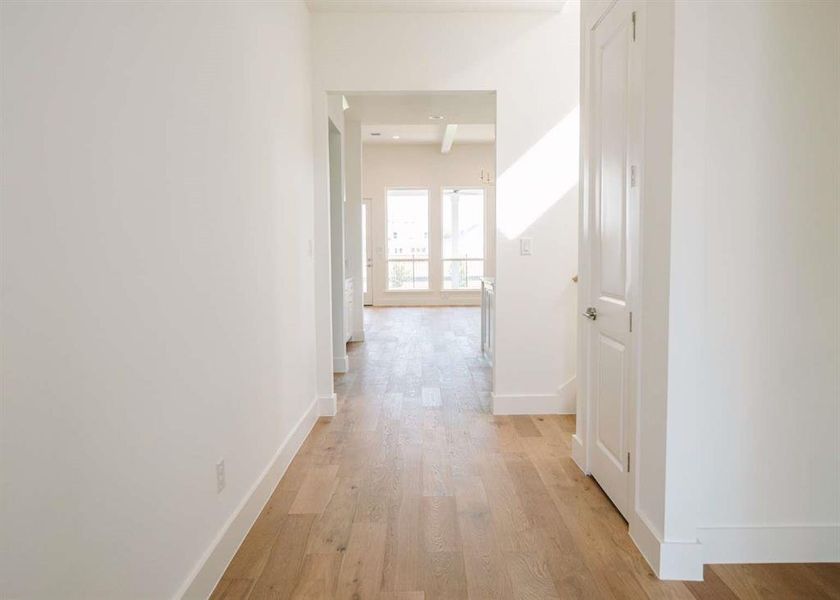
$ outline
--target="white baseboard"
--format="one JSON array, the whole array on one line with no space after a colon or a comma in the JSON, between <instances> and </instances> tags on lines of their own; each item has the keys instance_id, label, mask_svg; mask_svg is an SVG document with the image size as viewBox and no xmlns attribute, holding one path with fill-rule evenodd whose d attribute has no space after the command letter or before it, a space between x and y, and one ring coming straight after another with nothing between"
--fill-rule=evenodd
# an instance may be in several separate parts
<instances>
[{"instance_id":1,"label":"white baseboard","mask_svg":"<svg viewBox=\"0 0 840 600\"><path fill-rule=\"evenodd\" d=\"M535 395L537 394L519 395L499 395L494 392L491 394L493 415L528 415L551 414L559 414L559 397L555 394Z\"/></svg>"},{"instance_id":2,"label":"white baseboard","mask_svg":"<svg viewBox=\"0 0 840 600\"><path fill-rule=\"evenodd\" d=\"M363 330L353 332L351 336L351 341L354 342L363 342L365 339L365 334Z\"/></svg>"},{"instance_id":3,"label":"white baseboard","mask_svg":"<svg viewBox=\"0 0 840 600\"><path fill-rule=\"evenodd\" d=\"M573 461L574 461L584 474L589 474L588 467L586 460L586 451L582 440L575 434L572 435L571 453Z\"/></svg>"},{"instance_id":4,"label":"white baseboard","mask_svg":"<svg viewBox=\"0 0 840 600\"><path fill-rule=\"evenodd\" d=\"M211 594L247 534L262 510L302 444L318 419L319 400L315 398L304 414L285 439L268 465L222 528L174 598L186 599L206 600Z\"/></svg>"},{"instance_id":5,"label":"white baseboard","mask_svg":"<svg viewBox=\"0 0 840 600\"><path fill-rule=\"evenodd\" d=\"M330 417L335 416L337 409L337 395L334 393L330 395L318 397L319 416Z\"/></svg>"},{"instance_id":6,"label":"white baseboard","mask_svg":"<svg viewBox=\"0 0 840 600\"><path fill-rule=\"evenodd\" d=\"M561 414L576 414L577 404L577 390L576 377L573 377L559 388L557 393L560 401L560 408Z\"/></svg>"},{"instance_id":7,"label":"white baseboard","mask_svg":"<svg viewBox=\"0 0 840 600\"><path fill-rule=\"evenodd\" d=\"M493 414L498 415L529 415L552 414L569 414L568 409L561 406L561 398L556 394L499 395L491 393Z\"/></svg>"},{"instance_id":8,"label":"white baseboard","mask_svg":"<svg viewBox=\"0 0 840 600\"><path fill-rule=\"evenodd\" d=\"M347 355L340 357L333 357L333 373L345 373L349 371L349 359Z\"/></svg>"},{"instance_id":9,"label":"white baseboard","mask_svg":"<svg viewBox=\"0 0 840 600\"><path fill-rule=\"evenodd\" d=\"M425 292L414 293L403 291L391 291L377 297L374 302L374 306L381 307L424 306L481 306L480 290L442 293L438 298Z\"/></svg>"},{"instance_id":10,"label":"white baseboard","mask_svg":"<svg viewBox=\"0 0 840 600\"><path fill-rule=\"evenodd\" d=\"M632 540L655 574L658 574L660 569L660 554L661 540L659 535L645 518L637 512L631 516L629 524L629 535Z\"/></svg>"},{"instance_id":11,"label":"white baseboard","mask_svg":"<svg viewBox=\"0 0 840 600\"><path fill-rule=\"evenodd\" d=\"M658 576L662 580L703 581L703 548L701 543L695 542L664 542L660 549L660 564Z\"/></svg>"},{"instance_id":12,"label":"white baseboard","mask_svg":"<svg viewBox=\"0 0 840 600\"><path fill-rule=\"evenodd\" d=\"M658 534L643 516L637 513L630 523L630 536L657 576L664 580L703 580L703 564L795 563L840 562L840 525L726 527L698 528L698 540L694 542L663 542Z\"/></svg>"},{"instance_id":13,"label":"white baseboard","mask_svg":"<svg viewBox=\"0 0 840 600\"><path fill-rule=\"evenodd\" d=\"M703 561L708 564L733 563L767 563L840 562L840 525L827 524L810 526L766 526L698 528L698 537L703 546Z\"/></svg>"},{"instance_id":14,"label":"white baseboard","mask_svg":"<svg viewBox=\"0 0 840 600\"><path fill-rule=\"evenodd\" d=\"M498 415L525 415L548 414L575 414L576 408L576 392L575 377L559 388L556 394L530 394L512 395L491 393L493 414Z\"/></svg>"},{"instance_id":15,"label":"white baseboard","mask_svg":"<svg viewBox=\"0 0 840 600\"><path fill-rule=\"evenodd\" d=\"M702 545L699 541L685 542L662 541L661 536L644 516L637 512L631 520L629 533L631 538L656 575L664 580L703 581L703 562Z\"/></svg>"}]
</instances>

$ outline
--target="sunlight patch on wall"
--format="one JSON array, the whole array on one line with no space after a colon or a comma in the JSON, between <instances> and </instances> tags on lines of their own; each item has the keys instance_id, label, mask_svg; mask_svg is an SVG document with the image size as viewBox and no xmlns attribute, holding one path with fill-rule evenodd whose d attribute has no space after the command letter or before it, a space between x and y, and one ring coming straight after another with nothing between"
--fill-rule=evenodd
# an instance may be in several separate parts
<instances>
[{"instance_id":1,"label":"sunlight patch on wall","mask_svg":"<svg viewBox=\"0 0 840 600\"><path fill-rule=\"evenodd\" d=\"M509 240L518 237L578 183L579 169L579 107L575 107L558 123L499 176L497 184L499 201L497 208L497 227Z\"/></svg>"}]
</instances>

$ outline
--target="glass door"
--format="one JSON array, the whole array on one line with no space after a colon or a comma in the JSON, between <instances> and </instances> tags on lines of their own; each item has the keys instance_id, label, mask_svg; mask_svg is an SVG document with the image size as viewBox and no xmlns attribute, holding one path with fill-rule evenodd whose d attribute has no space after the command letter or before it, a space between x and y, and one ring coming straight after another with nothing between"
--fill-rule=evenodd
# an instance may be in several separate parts
<instances>
[{"instance_id":1,"label":"glass door","mask_svg":"<svg viewBox=\"0 0 840 600\"><path fill-rule=\"evenodd\" d=\"M442 199L442 256L443 290L454 290L480 289L484 270L484 258L485 226L484 222L485 204L484 190L479 188L469 189L448 188L443 190Z\"/></svg>"},{"instance_id":2,"label":"glass door","mask_svg":"<svg viewBox=\"0 0 840 600\"><path fill-rule=\"evenodd\" d=\"M386 210L387 214L387 290L430 290L429 271L429 192L425 189L388 189L387 194Z\"/></svg>"}]
</instances>

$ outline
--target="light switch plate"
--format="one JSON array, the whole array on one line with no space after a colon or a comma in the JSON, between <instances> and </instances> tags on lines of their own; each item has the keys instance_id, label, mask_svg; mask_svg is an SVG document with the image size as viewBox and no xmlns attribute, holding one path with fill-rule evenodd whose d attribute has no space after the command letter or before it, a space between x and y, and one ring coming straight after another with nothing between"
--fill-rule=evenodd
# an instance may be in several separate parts
<instances>
[{"instance_id":1,"label":"light switch plate","mask_svg":"<svg viewBox=\"0 0 840 600\"><path fill-rule=\"evenodd\" d=\"M529 256L533 255L533 238L520 238L520 254L523 256Z\"/></svg>"}]
</instances>

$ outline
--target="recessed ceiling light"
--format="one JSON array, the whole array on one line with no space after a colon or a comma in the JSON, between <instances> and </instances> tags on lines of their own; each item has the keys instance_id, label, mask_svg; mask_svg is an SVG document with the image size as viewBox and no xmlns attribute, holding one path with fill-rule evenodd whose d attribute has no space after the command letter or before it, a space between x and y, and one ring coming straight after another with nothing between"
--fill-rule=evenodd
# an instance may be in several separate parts
<instances>
[{"instance_id":1,"label":"recessed ceiling light","mask_svg":"<svg viewBox=\"0 0 840 600\"><path fill-rule=\"evenodd\" d=\"M431 120L443 120L445 116L441 115L430 115L429 118Z\"/></svg>"},{"instance_id":2,"label":"recessed ceiling light","mask_svg":"<svg viewBox=\"0 0 840 600\"><path fill-rule=\"evenodd\" d=\"M392 139L396 140L400 139L400 136L398 135L394 135L393 134Z\"/></svg>"},{"instance_id":3,"label":"recessed ceiling light","mask_svg":"<svg viewBox=\"0 0 840 600\"><path fill-rule=\"evenodd\" d=\"M370 135L376 137L380 136L382 134L378 132L371 132Z\"/></svg>"}]
</instances>

